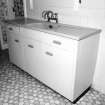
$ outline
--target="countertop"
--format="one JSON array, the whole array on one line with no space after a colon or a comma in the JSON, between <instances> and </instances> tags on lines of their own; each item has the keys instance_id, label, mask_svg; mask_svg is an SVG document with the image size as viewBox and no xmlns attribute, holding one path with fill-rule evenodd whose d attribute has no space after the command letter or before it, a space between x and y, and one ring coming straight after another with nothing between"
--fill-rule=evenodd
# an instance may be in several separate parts
<instances>
[{"instance_id":1,"label":"countertop","mask_svg":"<svg viewBox=\"0 0 105 105\"><path fill-rule=\"evenodd\" d=\"M39 20L27 18L16 18L18 19L6 20L2 21L5 22L7 24L11 24L17 26L21 26L33 23L42 22Z\"/></svg>"},{"instance_id":2,"label":"countertop","mask_svg":"<svg viewBox=\"0 0 105 105\"><path fill-rule=\"evenodd\" d=\"M40 32L45 32L50 34L57 35L69 38L76 40L78 40L78 41L93 35L98 34L102 31L99 29L90 28L86 27L75 26L73 25L68 25L59 23L55 24L57 23L51 23L35 19L25 18L20 18L22 19L7 20L4 22L7 24L9 24L21 27L30 29L35 30L42 31ZM54 26L54 28L50 28L48 27L50 24Z\"/></svg>"}]
</instances>

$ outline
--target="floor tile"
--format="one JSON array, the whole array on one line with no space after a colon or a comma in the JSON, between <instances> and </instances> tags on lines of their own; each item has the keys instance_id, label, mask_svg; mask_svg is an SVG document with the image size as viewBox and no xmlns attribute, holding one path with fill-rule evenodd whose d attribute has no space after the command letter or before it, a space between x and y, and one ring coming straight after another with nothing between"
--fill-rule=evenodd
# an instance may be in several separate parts
<instances>
[{"instance_id":1,"label":"floor tile","mask_svg":"<svg viewBox=\"0 0 105 105\"><path fill-rule=\"evenodd\" d=\"M0 105L73 105L72 103L70 101L63 97L59 94L55 92L40 82L24 71L20 69L14 65L10 63L8 59L5 60L4 59L2 63L0 63ZM105 95L91 88L75 105L105 105Z\"/></svg>"}]
</instances>

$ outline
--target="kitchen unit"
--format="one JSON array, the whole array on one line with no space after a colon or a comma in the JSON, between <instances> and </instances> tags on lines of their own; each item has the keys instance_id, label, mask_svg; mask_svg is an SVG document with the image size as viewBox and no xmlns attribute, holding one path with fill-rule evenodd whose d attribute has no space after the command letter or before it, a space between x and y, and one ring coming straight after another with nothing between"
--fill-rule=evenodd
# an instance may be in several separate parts
<instances>
[{"instance_id":1,"label":"kitchen unit","mask_svg":"<svg viewBox=\"0 0 105 105\"><path fill-rule=\"evenodd\" d=\"M91 86L95 67L98 46L99 36L100 30L75 26L74 26L59 24L60 27L56 27L56 29L50 29L46 26L47 22L43 23L37 23L21 25L13 24L12 23L8 25L8 39L9 51L10 61L14 64L26 71L33 76L48 86L73 102L89 87Z\"/></svg>"}]
</instances>

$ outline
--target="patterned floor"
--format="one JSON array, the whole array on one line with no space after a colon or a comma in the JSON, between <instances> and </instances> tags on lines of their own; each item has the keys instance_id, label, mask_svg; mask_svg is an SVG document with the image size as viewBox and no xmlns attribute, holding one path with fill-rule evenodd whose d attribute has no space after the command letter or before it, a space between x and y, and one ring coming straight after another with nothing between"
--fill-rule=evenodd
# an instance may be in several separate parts
<instances>
[{"instance_id":1,"label":"patterned floor","mask_svg":"<svg viewBox=\"0 0 105 105\"><path fill-rule=\"evenodd\" d=\"M60 95L56 93L47 87L31 76L25 72L13 65L8 61L7 61L0 64L0 105L72 105L72 103L71 102ZM74 105L105 105L105 95L99 92L94 90L95 89L91 89Z\"/></svg>"}]
</instances>

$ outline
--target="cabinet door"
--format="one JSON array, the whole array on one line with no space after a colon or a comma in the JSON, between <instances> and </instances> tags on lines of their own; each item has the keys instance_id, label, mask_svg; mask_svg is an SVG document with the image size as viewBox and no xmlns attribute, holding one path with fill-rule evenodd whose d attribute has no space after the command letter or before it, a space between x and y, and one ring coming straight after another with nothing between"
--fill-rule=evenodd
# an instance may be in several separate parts
<instances>
[{"instance_id":1,"label":"cabinet door","mask_svg":"<svg viewBox=\"0 0 105 105\"><path fill-rule=\"evenodd\" d=\"M36 68L41 65L36 64L36 61L38 60L39 56L40 47L41 47L40 43L34 40L31 39L28 39L27 40L25 39L25 47L24 47L24 52L25 52L26 62L27 62L27 65L26 65L27 67L26 67L27 69L26 70L28 72L32 74L34 72L35 68ZM36 66L37 66L37 67Z\"/></svg>"},{"instance_id":2,"label":"cabinet door","mask_svg":"<svg viewBox=\"0 0 105 105\"><path fill-rule=\"evenodd\" d=\"M25 55L27 60L28 72L35 77L53 89L70 99L72 99L73 93L73 87L74 81L73 81L75 69L76 58L75 57L76 52L69 52L59 49L55 47L40 43L40 42L31 41L27 43L29 43L25 48Z\"/></svg>"},{"instance_id":3,"label":"cabinet door","mask_svg":"<svg viewBox=\"0 0 105 105\"><path fill-rule=\"evenodd\" d=\"M23 69L25 68L24 52L23 49L24 51L23 47L24 49L22 42L22 37L18 34L20 34L19 29L18 27L8 27L8 37L9 51L10 61L19 67Z\"/></svg>"}]
</instances>

